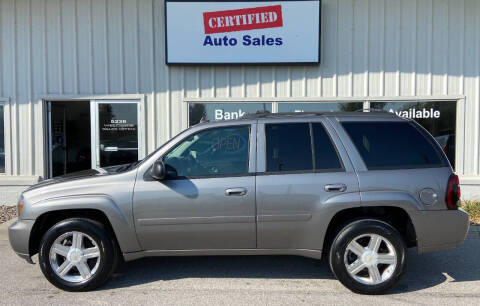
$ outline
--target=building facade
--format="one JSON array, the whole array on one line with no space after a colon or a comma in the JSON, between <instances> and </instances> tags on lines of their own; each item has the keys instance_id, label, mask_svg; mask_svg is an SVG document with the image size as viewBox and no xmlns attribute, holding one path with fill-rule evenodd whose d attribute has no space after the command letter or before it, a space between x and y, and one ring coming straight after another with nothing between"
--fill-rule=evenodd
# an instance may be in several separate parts
<instances>
[{"instance_id":1,"label":"building facade","mask_svg":"<svg viewBox=\"0 0 480 306\"><path fill-rule=\"evenodd\" d=\"M480 17L480 0L322 0L320 24L320 62L312 64L204 65L175 65L166 63L165 26L165 2L161 0L0 0L0 144L0 204L14 204L21 191L38 180L97 166L106 166L141 159L172 137L204 117L211 120L235 118L245 113L263 110L272 112L303 111L381 109L417 120L432 133L444 150L460 177L463 196L467 198L480 198Z\"/></svg>"}]
</instances>

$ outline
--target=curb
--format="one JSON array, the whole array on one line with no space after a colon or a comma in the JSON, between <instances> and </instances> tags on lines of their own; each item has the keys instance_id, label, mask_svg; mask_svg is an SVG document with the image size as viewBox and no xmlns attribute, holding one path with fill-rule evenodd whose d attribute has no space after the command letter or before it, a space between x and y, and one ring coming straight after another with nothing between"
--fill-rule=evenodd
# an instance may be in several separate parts
<instances>
[{"instance_id":1,"label":"curb","mask_svg":"<svg viewBox=\"0 0 480 306\"><path fill-rule=\"evenodd\" d=\"M0 241L9 240L8 235L8 227L12 224L18 219L16 218L14 218L4 223L0 224Z\"/></svg>"}]
</instances>

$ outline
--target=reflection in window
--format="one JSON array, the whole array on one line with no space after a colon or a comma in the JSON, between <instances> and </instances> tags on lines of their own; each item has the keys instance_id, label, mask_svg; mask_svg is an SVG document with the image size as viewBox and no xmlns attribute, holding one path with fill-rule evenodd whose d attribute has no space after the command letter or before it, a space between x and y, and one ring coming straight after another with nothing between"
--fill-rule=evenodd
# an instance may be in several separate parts
<instances>
[{"instance_id":1,"label":"reflection in window","mask_svg":"<svg viewBox=\"0 0 480 306\"><path fill-rule=\"evenodd\" d=\"M390 112L394 112L399 116L413 119L421 125L431 134L432 134L439 144L449 160L452 166L455 167L455 147L456 113L456 101L432 102L425 102L418 101L414 102L371 102L371 108L385 110Z\"/></svg>"},{"instance_id":2,"label":"reflection in window","mask_svg":"<svg viewBox=\"0 0 480 306\"><path fill-rule=\"evenodd\" d=\"M100 166L104 167L131 163L138 160L138 121L137 104L133 103L101 103L99 106L99 130L100 152Z\"/></svg>"},{"instance_id":3,"label":"reflection in window","mask_svg":"<svg viewBox=\"0 0 480 306\"><path fill-rule=\"evenodd\" d=\"M268 124L265 126L266 150L266 164L267 172L296 171L302 171L313 170L312 152L310 130L308 123L295 123L291 124Z\"/></svg>"},{"instance_id":4,"label":"reflection in window","mask_svg":"<svg viewBox=\"0 0 480 306\"><path fill-rule=\"evenodd\" d=\"M5 173L5 150L4 131L4 105L0 104L0 173Z\"/></svg>"},{"instance_id":5,"label":"reflection in window","mask_svg":"<svg viewBox=\"0 0 480 306\"><path fill-rule=\"evenodd\" d=\"M333 112L354 111L358 111L363 109L363 102L339 103L331 103L278 103L278 112Z\"/></svg>"},{"instance_id":6,"label":"reflection in window","mask_svg":"<svg viewBox=\"0 0 480 306\"><path fill-rule=\"evenodd\" d=\"M241 118L244 114L250 114L258 112L272 112L272 103L189 103L189 126L192 126L201 122L202 121L229 120Z\"/></svg>"},{"instance_id":7,"label":"reflection in window","mask_svg":"<svg viewBox=\"0 0 480 306\"><path fill-rule=\"evenodd\" d=\"M443 167L447 164L440 155L440 151L432 146L433 142L431 142L416 128L409 122L398 122L343 122L342 124L348 134L362 157L368 169L397 169L412 168L435 167Z\"/></svg>"},{"instance_id":8,"label":"reflection in window","mask_svg":"<svg viewBox=\"0 0 480 306\"><path fill-rule=\"evenodd\" d=\"M207 129L189 137L173 149L165 156L164 160L167 170L167 174L171 177L188 177L203 176L226 175L236 175L248 173L249 140L250 126L236 126L221 128Z\"/></svg>"}]
</instances>

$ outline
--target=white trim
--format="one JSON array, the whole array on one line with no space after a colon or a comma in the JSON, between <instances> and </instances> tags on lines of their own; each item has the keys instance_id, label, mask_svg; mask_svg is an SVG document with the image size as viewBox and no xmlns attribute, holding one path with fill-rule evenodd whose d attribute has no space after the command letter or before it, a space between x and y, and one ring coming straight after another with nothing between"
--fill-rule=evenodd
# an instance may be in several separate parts
<instances>
[{"instance_id":1,"label":"white trim","mask_svg":"<svg viewBox=\"0 0 480 306\"><path fill-rule=\"evenodd\" d=\"M424 101L448 101L465 99L465 95L436 95L434 96L412 96L372 97L282 97L244 97L246 98L238 97L226 97L222 98L212 97L211 98L205 97L196 98L194 97L184 97L182 102L193 103L191 102L214 103L244 102L248 103L285 102L305 102L303 103L312 102L372 102L370 101L379 102L405 102L421 100Z\"/></svg>"},{"instance_id":2,"label":"white trim","mask_svg":"<svg viewBox=\"0 0 480 306\"><path fill-rule=\"evenodd\" d=\"M480 175L478 176L465 176L459 175L460 185L480 185ZM479 193L480 195L480 192Z\"/></svg>"},{"instance_id":3,"label":"white trim","mask_svg":"<svg viewBox=\"0 0 480 306\"><path fill-rule=\"evenodd\" d=\"M143 104L145 100L145 94L117 94L107 95L109 94L103 95L69 95L47 94L42 95L38 95L35 100L52 101L57 101L80 100L140 100Z\"/></svg>"},{"instance_id":4,"label":"white trim","mask_svg":"<svg viewBox=\"0 0 480 306\"><path fill-rule=\"evenodd\" d=\"M38 183L39 179L39 176L14 176L0 175L0 186L29 186Z\"/></svg>"}]
</instances>

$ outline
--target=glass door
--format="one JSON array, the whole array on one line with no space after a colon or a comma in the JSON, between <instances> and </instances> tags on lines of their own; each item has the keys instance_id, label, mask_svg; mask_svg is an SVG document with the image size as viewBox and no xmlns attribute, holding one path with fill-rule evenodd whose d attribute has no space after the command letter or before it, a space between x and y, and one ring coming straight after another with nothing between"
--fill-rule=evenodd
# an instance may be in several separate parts
<instances>
[{"instance_id":1,"label":"glass door","mask_svg":"<svg viewBox=\"0 0 480 306\"><path fill-rule=\"evenodd\" d=\"M92 131L92 168L105 167L126 164L134 162L138 160L140 155L140 144L141 144L139 127L140 119L140 103L137 101L91 101Z\"/></svg>"},{"instance_id":2,"label":"glass door","mask_svg":"<svg viewBox=\"0 0 480 306\"><path fill-rule=\"evenodd\" d=\"M49 173L50 177L60 176L66 174L67 155L66 146L66 108L62 105L49 103L48 102L48 107L49 131L50 135L49 140L49 159L50 169Z\"/></svg>"}]
</instances>

